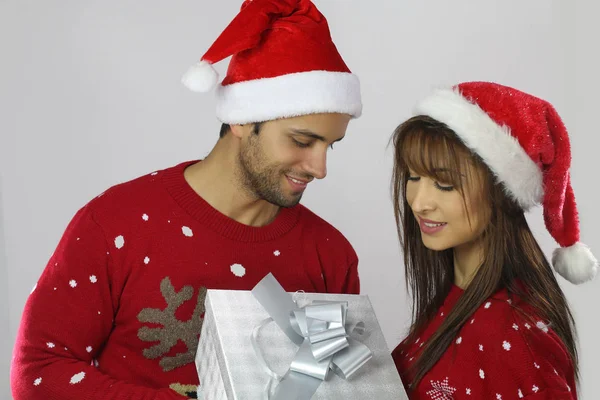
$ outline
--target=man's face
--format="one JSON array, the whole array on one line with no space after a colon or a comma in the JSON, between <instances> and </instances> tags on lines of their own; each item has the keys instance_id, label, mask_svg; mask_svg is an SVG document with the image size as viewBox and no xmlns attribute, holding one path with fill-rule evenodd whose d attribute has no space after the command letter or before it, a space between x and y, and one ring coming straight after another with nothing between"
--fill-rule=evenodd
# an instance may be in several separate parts
<instances>
[{"instance_id":1,"label":"man's face","mask_svg":"<svg viewBox=\"0 0 600 400\"><path fill-rule=\"evenodd\" d=\"M315 178L321 179L326 176L326 160L327 152L334 143L343 139L351 116L343 114L314 114L305 116L269 121L261 124L256 133L254 124L232 126L232 131L240 140L239 168L243 185L255 196L281 207L291 207L298 204L308 184Z\"/></svg>"}]
</instances>

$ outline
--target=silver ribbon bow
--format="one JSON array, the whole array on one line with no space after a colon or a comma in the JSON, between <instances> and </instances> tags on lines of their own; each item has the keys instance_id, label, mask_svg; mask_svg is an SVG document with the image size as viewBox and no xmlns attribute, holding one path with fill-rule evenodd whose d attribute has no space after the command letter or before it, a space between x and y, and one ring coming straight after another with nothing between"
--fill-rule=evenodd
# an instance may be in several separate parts
<instances>
[{"instance_id":1,"label":"silver ribbon bow","mask_svg":"<svg viewBox=\"0 0 600 400\"><path fill-rule=\"evenodd\" d=\"M251 339L257 357L264 370L270 377L265 396L268 400L307 400L311 399L321 383L327 379L331 370L344 379L349 378L372 358L372 352L367 346L350 337L348 330L355 334L361 335L364 331L364 323L358 322L352 330L346 328L347 302L317 301L303 308L299 307L290 295L283 288L271 273L264 277L251 292L270 316L255 327ZM299 348L285 376L280 376L269 368L257 343L258 330L273 320L280 328ZM275 382L280 383L273 388Z\"/></svg>"}]
</instances>

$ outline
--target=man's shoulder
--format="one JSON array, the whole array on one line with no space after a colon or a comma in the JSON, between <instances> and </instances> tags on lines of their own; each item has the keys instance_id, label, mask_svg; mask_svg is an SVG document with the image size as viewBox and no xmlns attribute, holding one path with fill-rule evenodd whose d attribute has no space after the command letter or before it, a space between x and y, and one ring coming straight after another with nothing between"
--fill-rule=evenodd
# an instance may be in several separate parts
<instances>
[{"instance_id":1,"label":"man's shoulder","mask_svg":"<svg viewBox=\"0 0 600 400\"><path fill-rule=\"evenodd\" d=\"M109 214L116 215L127 213L132 210L137 210L141 205L145 204L149 205L162 203L168 194L167 187L165 183L167 176L172 175L180 169L181 171L192 162L184 162L161 169L155 170L122 182L115 184L99 194L88 202L87 206L96 212L102 214Z\"/></svg>"},{"instance_id":2,"label":"man's shoulder","mask_svg":"<svg viewBox=\"0 0 600 400\"><path fill-rule=\"evenodd\" d=\"M300 219L302 223L306 228L311 230L316 239L321 242L332 242L329 244L343 244L353 250L351 243L349 241L341 231L309 208L300 204L297 206L300 210Z\"/></svg>"}]
</instances>

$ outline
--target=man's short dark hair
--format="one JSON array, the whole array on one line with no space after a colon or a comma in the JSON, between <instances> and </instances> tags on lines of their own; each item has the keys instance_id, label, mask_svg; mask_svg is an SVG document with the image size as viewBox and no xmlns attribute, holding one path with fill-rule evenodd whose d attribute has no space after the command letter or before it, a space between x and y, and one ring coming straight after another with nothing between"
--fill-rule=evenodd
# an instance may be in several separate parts
<instances>
[{"instance_id":1,"label":"man's short dark hair","mask_svg":"<svg viewBox=\"0 0 600 400\"><path fill-rule=\"evenodd\" d=\"M230 129L230 126L227 124L222 124L220 130L219 137L222 138L223 138Z\"/></svg>"}]
</instances>

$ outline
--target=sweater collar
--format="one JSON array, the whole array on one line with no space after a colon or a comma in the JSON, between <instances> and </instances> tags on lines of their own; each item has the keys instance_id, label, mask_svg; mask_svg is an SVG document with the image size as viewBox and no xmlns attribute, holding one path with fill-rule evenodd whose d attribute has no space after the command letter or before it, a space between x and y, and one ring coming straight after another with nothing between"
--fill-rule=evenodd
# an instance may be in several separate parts
<instances>
[{"instance_id":1,"label":"sweater collar","mask_svg":"<svg viewBox=\"0 0 600 400\"><path fill-rule=\"evenodd\" d=\"M297 205L290 208L281 208L276 218L268 225L261 227L253 227L238 222L219 212L194 191L184 178L184 170L199 160L182 162L181 163L162 172L162 180L167 190L176 203L192 217L210 229L234 241L247 242L260 242L273 240L289 232L298 222L302 205Z\"/></svg>"}]
</instances>

